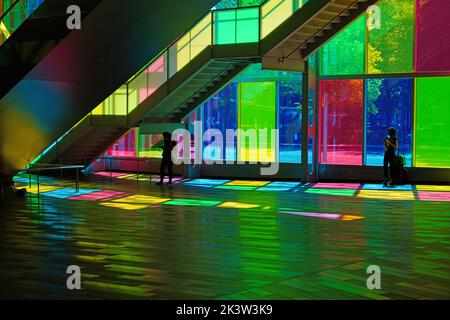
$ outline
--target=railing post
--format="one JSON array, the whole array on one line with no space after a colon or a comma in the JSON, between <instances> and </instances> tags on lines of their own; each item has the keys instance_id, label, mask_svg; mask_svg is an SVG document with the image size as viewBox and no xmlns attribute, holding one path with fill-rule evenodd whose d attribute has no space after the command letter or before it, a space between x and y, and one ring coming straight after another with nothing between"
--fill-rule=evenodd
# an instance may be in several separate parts
<instances>
[{"instance_id":1,"label":"railing post","mask_svg":"<svg viewBox=\"0 0 450 320\"><path fill-rule=\"evenodd\" d=\"M80 192L79 191L79 169L77 166L76 171L76 193Z\"/></svg>"},{"instance_id":2,"label":"railing post","mask_svg":"<svg viewBox=\"0 0 450 320\"><path fill-rule=\"evenodd\" d=\"M31 166L30 162L28 167L29 177L29 188L33 187L32 186L31 170Z\"/></svg>"},{"instance_id":3,"label":"railing post","mask_svg":"<svg viewBox=\"0 0 450 320\"><path fill-rule=\"evenodd\" d=\"M37 184L38 198L40 195L40 182L39 175L40 173L38 168L37 170Z\"/></svg>"},{"instance_id":4,"label":"railing post","mask_svg":"<svg viewBox=\"0 0 450 320\"><path fill-rule=\"evenodd\" d=\"M136 162L137 172L136 177L138 185L139 183L139 160L140 159L136 158Z\"/></svg>"},{"instance_id":5,"label":"railing post","mask_svg":"<svg viewBox=\"0 0 450 320\"><path fill-rule=\"evenodd\" d=\"M112 163L113 159L111 156L110 161L110 184L112 184Z\"/></svg>"}]
</instances>

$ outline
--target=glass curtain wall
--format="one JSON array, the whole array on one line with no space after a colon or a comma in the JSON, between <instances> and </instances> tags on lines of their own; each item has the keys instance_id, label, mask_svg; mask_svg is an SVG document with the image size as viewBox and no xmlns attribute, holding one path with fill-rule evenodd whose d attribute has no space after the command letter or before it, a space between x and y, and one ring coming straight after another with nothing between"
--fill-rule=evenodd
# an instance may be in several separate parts
<instances>
[{"instance_id":1,"label":"glass curtain wall","mask_svg":"<svg viewBox=\"0 0 450 320\"><path fill-rule=\"evenodd\" d=\"M450 18L450 9L448 1L396 0L381 0L376 3L379 9L380 18L378 27L370 23L368 16L363 15L332 39L319 50L320 95L319 100L319 135L320 141L319 162L323 164L341 164L381 166L384 152L383 141L389 127L395 127L399 140L399 151L406 157L406 166L444 168L450 168L450 163L444 155L450 150L450 142L444 128L448 128L448 123L450 108L448 92L450 77L446 76L450 71L450 41L448 41L448 29Z\"/></svg>"}]
</instances>

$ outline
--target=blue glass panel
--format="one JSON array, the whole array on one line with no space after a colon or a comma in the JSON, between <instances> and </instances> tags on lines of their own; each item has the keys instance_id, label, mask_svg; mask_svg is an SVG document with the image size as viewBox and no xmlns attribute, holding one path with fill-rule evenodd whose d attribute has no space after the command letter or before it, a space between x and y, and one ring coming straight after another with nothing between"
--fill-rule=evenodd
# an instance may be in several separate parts
<instances>
[{"instance_id":1,"label":"blue glass panel","mask_svg":"<svg viewBox=\"0 0 450 320\"><path fill-rule=\"evenodd\" d=\"M224 88L205 102L203 106L203 128L204 132L209 129L216 129L221 131L223 135L222 140L222 145L224 149L210 147L211 141L204 141L204 149L208 148L209 152L204 152L204 160L236 160L236 148L237 142L235 137L231 137L227 142L226 131L228 129L236 130L237 126L237 83L230 83Z\"/></svg>"},{"instance_id":2,"label":"blue glass panel","mask_svg":"<svg viewBox=\"0 0 450 320\"><path fill-rule=\"evenodd\" d=\"M301 117L302 113L301 109L302 101L301 95L302 91L302 86L301 75L299 75L298 80L288 81L280 81L278 87L278 117L279 141L279 161L283 163L301 163L301 147L302 135L301 130L302 122Z\"/></svg>"},{"instance_id":3,"label":"blue glass panel","mask_svg":"<svg viewBox=\"0 0 450 320\"><path fill-rule=\"evenodd\" d=\"M411 167L412 137L412 89L413 83L411 78L399 78L395 79L370 79L366 81L366 148L365 165L383 166L384 149L383 142L389 127L394 127L397 132L397 136L399 140L399 147L400 153L404 155L406 159L406 165Z\"/></svg>"}]
</instances>

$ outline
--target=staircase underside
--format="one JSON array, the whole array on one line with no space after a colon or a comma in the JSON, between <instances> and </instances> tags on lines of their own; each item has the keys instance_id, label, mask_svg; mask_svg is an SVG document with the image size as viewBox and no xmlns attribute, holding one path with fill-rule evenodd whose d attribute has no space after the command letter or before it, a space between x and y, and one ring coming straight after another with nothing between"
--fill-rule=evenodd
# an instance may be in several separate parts
<instances>
[{"instance_id":1,"label":"staircase underside","mask_svg":"<svg viewBox=\"0 0 450 320\"><path fill-rule=\"evenodd\" d=\"M216 2L215 0L206 0L190 2L179 0L172 0L169 6L166 0L139 1L104 0L83 20L81 30L72 31L34 66L0 99L0 174L13 174L25 167L55 141L73 127L76 123L110 95L119 85L124 83L139 69L148 62L148 56L155 56L195 22L200 17L207 13ZM8 59L18 58L19 69L29 67L15 51L18 47L10 45L7 54L0 55L0 65L7 66ZM28 21L23 24L10 38L28 37L34 31L22 31ZM38 10L42 10L48 1L65 4L64 13L68 5L77 4L77 0L46 0ZM85 6L98 0L85 0ZM63 29L67 30L65 20ZM8 72L15 72L10 68Z\"/></svg>"},{"instance_id":2,"label":"staircase underside","mask_svg":"<svg viewBox=\"0 0 450 320\"><path fill-rule=\"evenodd\" d=\"M268 69L287 70L295 70L300 71L304 70L304 63L309 55L313 53L368 9L371 5L375 4L378 0L315 0L308 3L300 10L297 11L280 26L280 32L273 32L266 37L261 43L262 58L263 66Z\"/></svg>"}]
</instances>

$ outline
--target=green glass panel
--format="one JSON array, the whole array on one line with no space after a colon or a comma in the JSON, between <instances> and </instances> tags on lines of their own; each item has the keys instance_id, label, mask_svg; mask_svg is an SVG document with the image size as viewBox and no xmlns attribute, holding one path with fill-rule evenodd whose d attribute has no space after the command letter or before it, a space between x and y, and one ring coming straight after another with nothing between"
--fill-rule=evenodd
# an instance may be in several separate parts
<instances>
[{"instance_id":1,"label":"green glass panel","mask_svg":"<svg viewBox=\"0 0 450 320\"><path fill-rule=\"evenodd\" d=\"M215 34L214 43L217 44L228 44L235 43L236 39L236 10L227 10L215 12L214 17L214 23L215 27L214 30Z\"/></svg>"},{"instance_id":2,"label":"green glass panel","mask_svg":"<svg viewBox=\"0 0 450 320\"><path fill-rule=\"evenodd\" d=\"M413 72L413 66L414 27L414 0L384 0L377 3L381 20L378 26L371 22L372 18L369 19L368 28L368 58L367 62L368 68L368 73ZM375 14L371 17L375 18Z\"/></svg>"},{"instance_id":3,"label":"green glass panel","mask_svg":"<svg viewBox=\"0 0 450 320\"><path fill-rule=\"evenodd\" d=\"M257 6L258 6L264 2L266 1L264 0L239 0L239 7Z\"/></svg>"},{"instance_id":4,"label":"green glass panel","mask_svg":"<svg viewBox=\"0 0 450 320\"><path fill-rule=\"evenodd\" d=\"M271 130L276 128L276 82L244 82L239 84L239 128L249 135L238 134L238 157L240 161L252 161L271 162L275 161L274 141L271 140ZM266 137L261 130L267 129ZM255 129L252 135L249 129ZM256 135L257 141L254 140Z\"/></svg>"},{"instance_id":5,"label":"green glass panel","mask_svg":"<svg viewBox=\"0 0 450 320\"><path fill-rule=\"evenodd\" d=\"M365 27L366 23L365 19L365 15L363 15L328 42L320 49L320 71L321 75L339 75L360 74L364 74L364 58L365 36Z\"/></svg>"},{"instance_id":6,"label":"green glass panel","mask_svg":"<svg viewBox=\"0 0 450 320\"><path fill-rule=\"evenodd\" d=\"M249 8L247 9L241 9L236 12L237 24L236 43L246 43L257 42L259 39L259 8Z\"/></svg>"},{"instance_id":7,"label":"green glass panel","mask_svg":"<svg viewBox=\"0 0 450 320\"><path fill-rule=\"evenodd\" d=\"M415 166L420 167L429 167L450 168L450 137L449 133L450 123L450 109L449 105L450 97L450 77L437 77L433 78L416 78L416 107L415 150Z\"/></svg>"}]
</instances>

